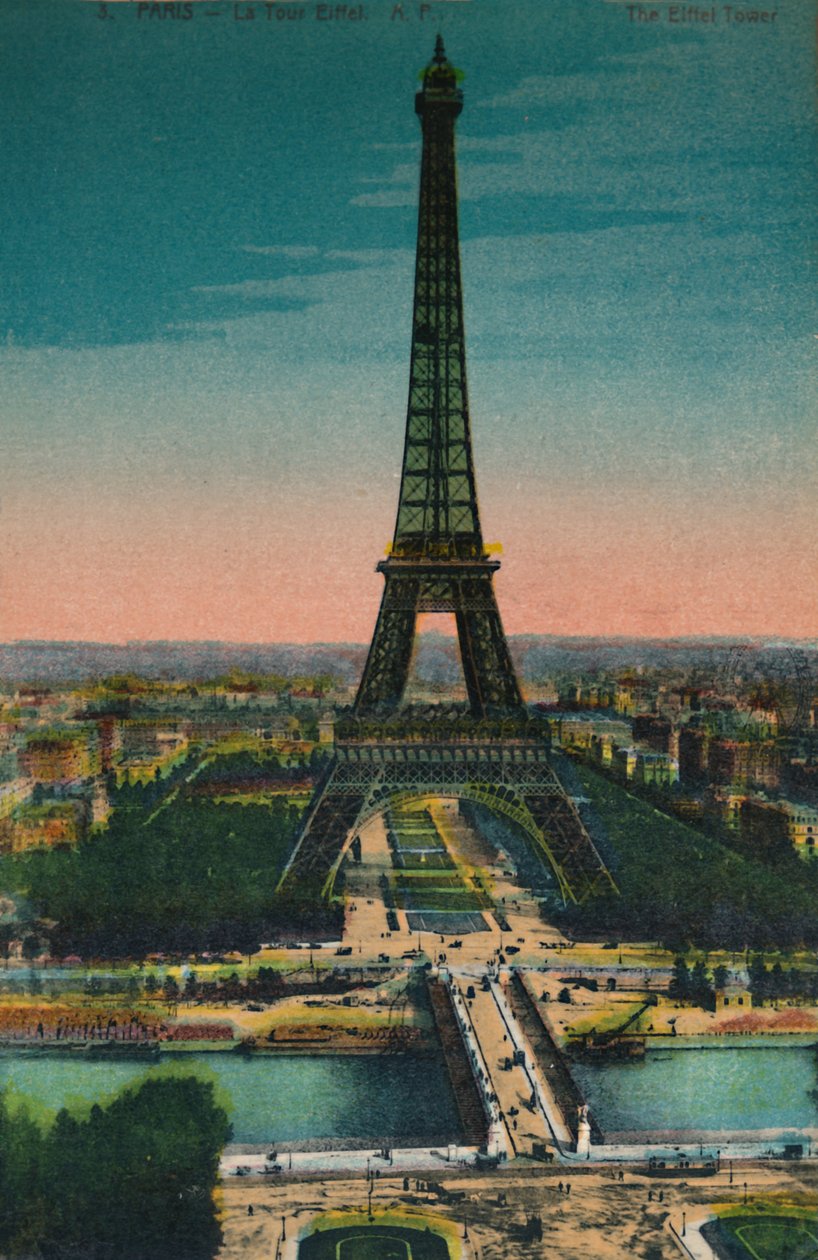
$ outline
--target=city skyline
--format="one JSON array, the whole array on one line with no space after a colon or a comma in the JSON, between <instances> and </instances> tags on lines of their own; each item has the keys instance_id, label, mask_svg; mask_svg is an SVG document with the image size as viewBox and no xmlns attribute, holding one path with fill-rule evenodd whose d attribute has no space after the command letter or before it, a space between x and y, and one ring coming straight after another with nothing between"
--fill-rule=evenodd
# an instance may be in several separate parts
<instances>
[{"instance_id":1,"label":"city skyline","mask_svg":"<svg viewBox=\"0 0 818 1260\"><path fill-rule=\"evenodd\" d=\"M5 269L12 276L1 325L10 425L3 491L2 639L220 639L238 642L368 642L382 586L373 569L393 529L405 416L420 134L411 101L438 27L466 77L458 140L467 355L478 490L486 539L506 545L497 598L509 634L815 637L814 387L810 379L816 316L811 214L815 190L811 5L796 3L772 30L643 28L619 5L570 3L549 12L525 2L511 24L481 4L408 6L405 22L377 2L360 25L234 19L241 6L221 6L219 20L152 21L124 3L102 21L97 6L80 0L4 17L13 115Z\"/></svg>"}]
</instances>

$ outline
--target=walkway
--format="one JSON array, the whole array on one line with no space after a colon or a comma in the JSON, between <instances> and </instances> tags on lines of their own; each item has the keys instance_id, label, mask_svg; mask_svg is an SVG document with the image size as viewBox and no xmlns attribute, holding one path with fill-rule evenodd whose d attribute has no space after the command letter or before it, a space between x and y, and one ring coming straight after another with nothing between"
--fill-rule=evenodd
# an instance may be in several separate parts
<instances>
[{"instance_id":1,"label":"walkway","mask_svg":"<svg viewBox=\"0 0 818 1260\"><path fill-rule=\"evenodd\" d=\"M461 1003L468 1013L474 1032L486 1061L491 1088L497 1098L511 1148L515 1155L531 1155L534 1143L550 1148L554 1142L554 1134L541 1105L541 1084L531 1072L531 1055L519 1031L508 1018L494 986L489 991L476 987L474 998L467 1001L461 996ZM513 1060L516 1050L524 1061L505 1068L506 1059ZM535 1107L529 1106L533 1092L536 1096Z\"/></svg>"}]
</instances>

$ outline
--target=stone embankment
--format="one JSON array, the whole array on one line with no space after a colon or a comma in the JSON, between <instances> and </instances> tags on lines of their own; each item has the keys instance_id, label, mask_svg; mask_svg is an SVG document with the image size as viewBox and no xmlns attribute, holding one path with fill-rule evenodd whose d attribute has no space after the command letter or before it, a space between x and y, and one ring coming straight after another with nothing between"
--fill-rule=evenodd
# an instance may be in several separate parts
<instances>
[{"instance_id":1,"label":"stone embankment","mask_svg":"<svg viewBox=\"0 0 818 1260\"><path fill-rule=\"evenodd\" d=\"M448 986L437 980L429 979L428 984L429 999L448 1073L457 1104L462 1128L462 1141L464 1145L480 1147L485 1145L488 1139L489 1121L469 1060L469 1056L459 1024L454 1011L452 994Z\"/></svg>"},{"instance_id":2,"label":"stone embankment","mask_svg":"<svg viewBox=\"0 0 818 1260\"><path fill-rule=\"evenodd\" d=\"M513 971L506 993L512 1012L525 1034L540 1070L547 1081L566 1126L576 1142L578 1110L585 1100L570 1072L562 1052L541 1015L526 981L518 971ZM591 1117L592 1140L596 1143L603 1142L603 1135Z\"/></svg>"}]
</instances>

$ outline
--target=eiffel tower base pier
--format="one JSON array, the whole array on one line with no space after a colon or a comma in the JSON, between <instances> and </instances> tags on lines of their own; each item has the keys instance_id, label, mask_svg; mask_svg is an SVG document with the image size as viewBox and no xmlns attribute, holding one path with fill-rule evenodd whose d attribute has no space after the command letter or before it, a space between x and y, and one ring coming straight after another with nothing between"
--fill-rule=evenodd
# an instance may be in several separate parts
<instances>
[{"instance_id":1,"label":"eiffel tower base pier","mask_svg":"<svg viewBox=\"0 0 818 1260\"><path fill-rule=\"evenodd\" d=\"M453 798L481 803L521 827L532 846L550 866L564 903L581 904L593 895L616 890L614 882L598 854L574 804L561 785L551 765L541 723L523 720L479 723L483 730L453 733L437 737L420 727L415 738L408 738L354 719L347 719L332 762L317 787L303 823L299 842L280 884L279 894L294 906L321 903L331 898L340 864L357 831L378 814L409 801L432 797Z\"/></svg>"}]
</instances>

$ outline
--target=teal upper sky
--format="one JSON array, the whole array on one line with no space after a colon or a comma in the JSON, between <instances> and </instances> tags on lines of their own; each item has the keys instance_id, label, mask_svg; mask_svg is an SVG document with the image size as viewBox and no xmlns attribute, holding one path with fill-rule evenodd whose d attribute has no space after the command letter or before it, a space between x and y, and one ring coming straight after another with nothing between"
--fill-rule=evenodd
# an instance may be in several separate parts
<instances>
[{"instance_id":1,"label":"teal upper sky","mask_svg":"<svg viewBox=\"0 0 818 1260\"><path fill-rule=\"evenodd\" d=\"M7 0L0 15L4 93L0 316L10 457L1 476L7 514L3 635L229 636L226 587L210 631L193 589L215 554L195 550L204 522L219 518L244 587L259 582L250 551L263 544L322 583L333 555L317 541L329 520L353 571L347 588L332 566L338 602L358 610L321 625L289 616L299 592L283 586L279 602L241 603L237 638L367 637L379 588L353 598L391 531L405 415L420 133L412 99L440 29L451 61L463 69L464 111L457 123L468 368L484 529L501 535L517 559L507 566L510 629L696 629L689 618L696 568L706 589L699 629L809 632L815 471L815 207L814 4L785 0L768 25L735 21L736 8L717 4L715 24L675 23L662 3L656 23L632 20L634 6L601 0L434 3L422 22L420 5L370 0L363 18L319 18L320 5L93 3L89 0ZM617 590L589 600L582 567L594 545L608 548ZM139 575L157 550L174 582L151 598ZM109 547L69 572L65 559L79 537L92 549L103 534ZM35 519L47 500L63 523ZM540 601L531 573L539 565L546 593Z\"/></svg>"}]
</instances>

